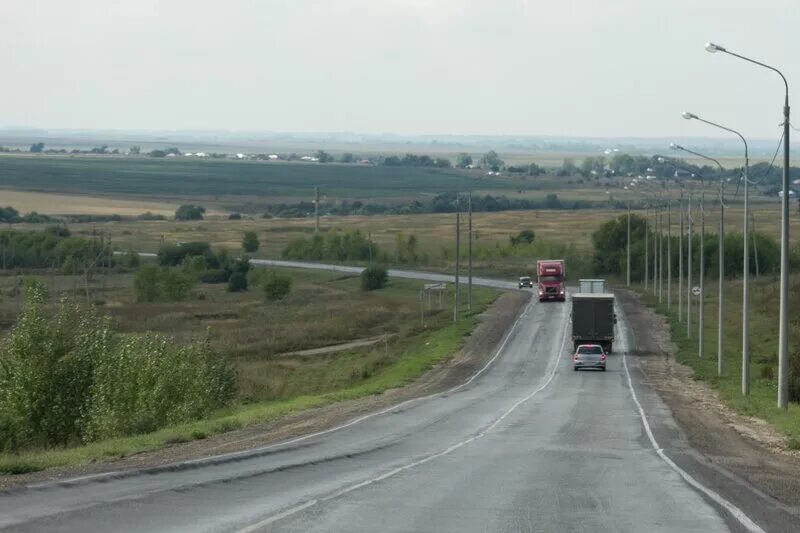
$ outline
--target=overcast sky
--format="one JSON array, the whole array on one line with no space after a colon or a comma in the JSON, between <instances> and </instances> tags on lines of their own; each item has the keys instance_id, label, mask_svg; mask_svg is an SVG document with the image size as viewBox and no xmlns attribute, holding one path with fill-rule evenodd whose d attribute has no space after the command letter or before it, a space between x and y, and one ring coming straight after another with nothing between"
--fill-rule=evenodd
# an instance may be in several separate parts
<instances>
[{"instance_id":1,"label":"overcast sky","mask_svg":"<svg viewBox=\"0 0 800 533\"><path fill-rule=\"evenodd\" d=\"M103 0L4 0L0 25L0 102L0 124L49 128L198 129L484 134L532 134L590 136L716 136L710 127L680 119L680 112L687 109L756 138L779 138L783 87L777 75L725 55L705 53L703 46L708 39L781 68L794 86L796 113L800 118L800 0Z\"/></svg>"}]
</instances>

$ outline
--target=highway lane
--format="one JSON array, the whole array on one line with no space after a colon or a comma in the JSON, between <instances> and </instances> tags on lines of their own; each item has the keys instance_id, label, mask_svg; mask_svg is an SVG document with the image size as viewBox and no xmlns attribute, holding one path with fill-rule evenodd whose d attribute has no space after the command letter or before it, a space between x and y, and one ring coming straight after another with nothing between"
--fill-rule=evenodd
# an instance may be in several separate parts
<instances>
[{"instance_id":1,"label":"highway lane","mask_svg":"<svg viewBox=\"0 0 800 533\"><path fill-rule=\"evenodd\" d=\"M0 497L0 526L16 531L308 531L728 531L730 526L743 530L727 511L691 485L656 452L634 401L621 355L611 355L608 372L572 372L568 352L568 305L529 303L493 364L472 382L453 391L406 404L342 429L217 460L150 474L114 476L12 492ZM623 318L618 353L628 348Z\"/></svg>"}]
</instances>

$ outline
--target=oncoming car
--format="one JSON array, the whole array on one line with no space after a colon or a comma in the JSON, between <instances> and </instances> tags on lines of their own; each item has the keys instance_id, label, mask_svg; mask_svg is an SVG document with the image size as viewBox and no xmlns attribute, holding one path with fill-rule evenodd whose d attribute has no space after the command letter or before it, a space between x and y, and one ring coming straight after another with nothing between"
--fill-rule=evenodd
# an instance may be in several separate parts
<instances>
[{"instance_id":1,"label":"oncoming car","mask_svg":"<svg viewBox=\"0 0 800 533\"><path fill-rule=\"evenodd\" d=\"M533 287L533 283L531 277L525 276L519 278L519 288L531 288Z\"/></svg>"},{"instance_id":2,"label":"oncoming car","mask_svg":"<svg viewBox=\"0 0 800 533\"><path fill-rule=\"evenodd\" d=\"M587 344L585 345L579 345L573 355L573 364L575 372L583 368L598 368L605 372L606 366L607 356L601 345Z\"/></svg>"}]
</instances>

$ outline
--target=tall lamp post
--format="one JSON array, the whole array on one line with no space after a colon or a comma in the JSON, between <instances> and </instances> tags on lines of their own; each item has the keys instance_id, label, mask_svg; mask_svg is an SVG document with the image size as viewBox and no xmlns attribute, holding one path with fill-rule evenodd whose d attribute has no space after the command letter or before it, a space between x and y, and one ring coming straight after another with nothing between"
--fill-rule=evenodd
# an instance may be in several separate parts
<instances>
[{"instance_id":1,"label":"tall lamp post","mask_svg":"<svg viewBox=\"0 0 800 533\"><path fill-rule=\"evenodd\" d=\"M788 356L788 342L789 252L789 215L790 123L790 114L788 82L782 72L774 67L730 51L723 47L712 43L707 43L704 48L711 53L721 52L773 71L780 76L785 86L785 98L783 112L784 121L783 128L784 160L782 186L781 253L779 324L779 352L778 359L779 363L778 380L778 407L788 409L788 385L789 379Z\"/></svg>"},{"instance_id":2,"label":"tall lamp post","mask_svg":"<svg viewBox=\"0 0 800 533\"><path fill-rule=\"evenodd\" d=\"M685 111L682 115L687 120L695 119L718 128L735 134L742 140L745 150L744 195L743 239L744 243L743 250L743 293L742 316L742 380L741 387L743 396L749 395L750 370L749 359L749 289L748 285L749 277L749 163L749 155L747 142L743 135L735 130L701 118L694 114Z\"/></svg>"},{"instance_id":3,"label":"tall lamp post","mask_svg":"<svg viewBox=\"0 0 800 533\"><path fill-rule=\"evenodd\" d=\"M718 234L718 257L719 261L718 296L718 319L717 342L717 364L718 375L722 375L724 365L723 344L723 325L724 303L723 282L725 273L724 260L724 213L726 206L724 202L724 168L719 161L703 154L673 143L669 146L673 149L686 152L715 163L720 171L719 197L720 215Z\"/></svg>"}]
</instances>

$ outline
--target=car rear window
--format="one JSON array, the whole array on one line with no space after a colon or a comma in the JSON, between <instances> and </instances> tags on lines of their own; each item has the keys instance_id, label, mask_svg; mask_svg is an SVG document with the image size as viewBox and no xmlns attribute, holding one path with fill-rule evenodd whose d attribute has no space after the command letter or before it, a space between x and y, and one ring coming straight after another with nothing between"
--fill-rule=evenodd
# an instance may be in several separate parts
<instances>
[{"instance_id":1,"label":"car rear window","mask_svg":"<svg viewBox=\"0 0 800 533\"><path fill-rule=\"evenodd\" d=\"M601 346L581 346L577 349L579 354L602 354L603 352Z\"/></svg>"}]
</instances>

